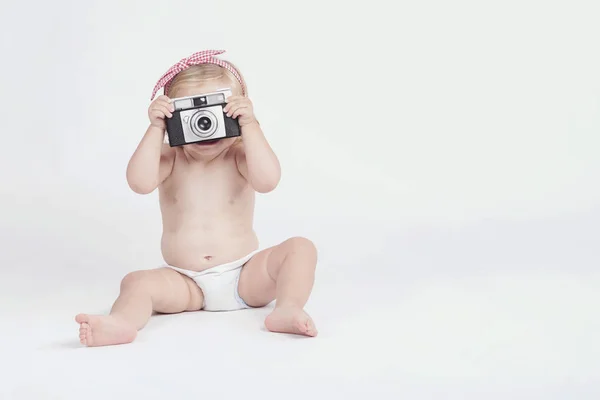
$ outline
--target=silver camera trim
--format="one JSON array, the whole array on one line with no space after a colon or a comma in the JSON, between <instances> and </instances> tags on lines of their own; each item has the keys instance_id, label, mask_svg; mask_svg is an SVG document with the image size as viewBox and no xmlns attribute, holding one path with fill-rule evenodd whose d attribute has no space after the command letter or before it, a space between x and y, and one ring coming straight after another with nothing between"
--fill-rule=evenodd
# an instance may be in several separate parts
<instances>
[{"instance_id":1,"label":"silver camera trim","mask_svg":"<svg viewBox=\"0 0 600 400\"><path fill-rule=\"evenodd\" d=\"M175 111L183 110L196 107L198 106L194 106L193 99L201 97L205 97L208 98L206 106L213 104L222 104L226 99L232 95L231 89L219 89L214 92L210 92L201 94L189 96L170 99L174 106Z\"/></svg>"},{"instance_id":2,"label":"silver camera trim","mask_svg":"<svg viewBox=\"0 0 600 400\"><path fill-rule=\"evenodd\" d=\"M225 125L224 116L222 110L222 105L231 94L231 89L219 89L218 91L171 99L175 110L180 112L180 116L184 137L185 143L191 143L222 138L227 136ZM212 126L209 132L203 132L196 127L197 120L202 116L206 116L212 121ZM200 97L206 98L206 104L199 106L194 106L194 99Z\"/></svg>"}]
</instances>

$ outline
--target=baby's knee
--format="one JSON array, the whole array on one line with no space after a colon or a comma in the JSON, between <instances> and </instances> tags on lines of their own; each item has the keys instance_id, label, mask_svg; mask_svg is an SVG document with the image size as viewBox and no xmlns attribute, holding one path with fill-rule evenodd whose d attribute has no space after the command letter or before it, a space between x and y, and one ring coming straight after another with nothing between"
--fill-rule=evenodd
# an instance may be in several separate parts
<instances>
[{"instance_id":1,"label":"baby's knee","mask_svg":"<svg viewBox=\"0 0 600 400\"><path fill-rule=\"evenodd\" d=\"M134 271L129 273L122 279L120 287L121 291L136 288L142 288L147 286L148 280L148 271Z\"/></svg>"},{"instance_id":2,"label":"baby's knee","mask_svg":"<svg viewBox=\"0 0 600 400\"><path fill-rule=\"evenodd\" d=\"M316 258L317 254L317 249L312 241L304 237L293 237L284 242L285 247L289 253L295 253L295 252L304 254L304 255Z\"/></svg>"}]
</instances>

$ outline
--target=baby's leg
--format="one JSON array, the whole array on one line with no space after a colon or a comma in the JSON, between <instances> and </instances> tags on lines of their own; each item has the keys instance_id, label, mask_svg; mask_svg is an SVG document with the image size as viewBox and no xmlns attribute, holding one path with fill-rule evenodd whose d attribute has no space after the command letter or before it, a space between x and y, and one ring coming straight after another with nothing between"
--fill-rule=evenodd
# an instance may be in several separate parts
<instances>
[{"instance_id":1,"label":"baby's leg","mask_svg":"<svg viewBox=\"0 0 600 400\"><path fill-rule=\"evenodd\" d=\"M202 292L193 280L169 268L161 268L156 270L137 271L127 274L121 283L120 293L111 310L110 315L96 315L80 314L76 316L76 320L80 325L80 342L88 346L98 346L129 343L135 339L138 330L145 326L153 311L164 313L177 313L185 311L193 311L201 309L203 302Z\"/></svg>"},{"instance_id":2,"label":"baby's leg","mask_svg":"<svg viewBox=\"0 0 600 400\"><path fill-rule=\"evenodd\" d=\"M317 259L317 252L315 246L308 240L304 238L292 238L278 245L263 251L254 256L243 268L241 273L238 290L241 298L250 306L261 307L276 299L275 310L265 319L265 325L269 331L301 334L309 336L316 336L317 331L312 320L303 309L307 301L313 286Z\"/></svg>"}]
</instances>

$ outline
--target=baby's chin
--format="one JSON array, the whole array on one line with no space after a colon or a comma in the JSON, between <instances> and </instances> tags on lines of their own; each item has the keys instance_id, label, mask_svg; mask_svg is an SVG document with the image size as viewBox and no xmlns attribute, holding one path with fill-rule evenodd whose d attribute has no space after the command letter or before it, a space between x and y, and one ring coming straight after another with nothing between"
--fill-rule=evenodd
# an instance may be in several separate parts
<instances>
[{"instance_id":1,"label":"baby's chin","mask_svg":"<svg viewBox=\"0 0 600 400\"><path fill-rule=\"evenodd\" d=\"M192 146L199 147L199 148L214 147L219 144L220 144L221 141L218 139L214 139L216 140L210 140L193 143Z\"/></svg>"},{"instance_id":2,"label":"baby's chin","mask_svg":"<svg viewBox=\"0 0 600 400\"><path fill-rule=\"evenodd\" d=\"M197 153L206 154L218 153L230 147L235 141L228 138L229 139L222 139L210 140L189 144L185 146L187 149Z\"/></svg>"}]
</instances>

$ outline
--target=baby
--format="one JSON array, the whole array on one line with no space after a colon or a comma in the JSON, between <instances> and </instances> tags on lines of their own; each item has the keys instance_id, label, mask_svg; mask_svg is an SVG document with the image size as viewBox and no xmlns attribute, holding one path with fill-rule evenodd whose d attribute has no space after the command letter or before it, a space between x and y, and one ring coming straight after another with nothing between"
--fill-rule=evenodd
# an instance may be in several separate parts
<instances>
[{"instance_id":1,"label":"baby","mask_svg":"<svg viewBox=\"0 0 600 400\"><path fill-rule=\"evenodd\" d=\"M258 251L258 240L253 228L255 192L266 193L274 190L280 179L279 161L269 145L253 112L253 106L247 95L245 81L235 66L215 56L224 51L204 51L183 59L166 73L157 85L152 96L164 85L164 94L152 102L148 112L150 125L130 160L127 170L127 181L132 190L140 194L148 194L158 188L163 227L161 247L166 267L131 272L121 281L120 294L108 315L78 314L75 319L80 325L80 343L89 346L117 345L132 342L154 312L171 313L202 310L213 311L227 311L264 306L276 299L275 308L265 319L265 326L269 331L316 336L317 331L311 318L303 309L312 289L318 252L312 242L302 237L291 238L276 246ZM171 99L217 91L228 87L232 94L223 110L226 115L238 120L242 136L173 147L165 142L166 118L171 118L174 108Z\"/></svg>"}]
</instances>

